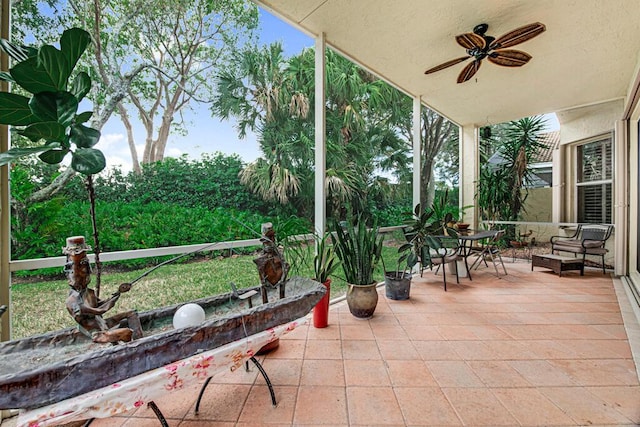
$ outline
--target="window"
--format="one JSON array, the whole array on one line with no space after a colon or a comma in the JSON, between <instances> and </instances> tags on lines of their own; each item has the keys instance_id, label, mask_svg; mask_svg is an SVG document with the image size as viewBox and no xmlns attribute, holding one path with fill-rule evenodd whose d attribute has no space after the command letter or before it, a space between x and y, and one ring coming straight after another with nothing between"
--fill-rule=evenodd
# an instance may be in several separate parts
<instances>
[{"instance_id":1,"label":"window","mask_svg":"<svg viewBox=\"0 0 640 427\"><path fill-rule=\"evenodd\" d=\"M612 145L611 137L602 139L582 145L577 148L578 158L577 190L578 200L578 222L585 223L611 223L612 213Z\"/></svg>"}]
</instances>

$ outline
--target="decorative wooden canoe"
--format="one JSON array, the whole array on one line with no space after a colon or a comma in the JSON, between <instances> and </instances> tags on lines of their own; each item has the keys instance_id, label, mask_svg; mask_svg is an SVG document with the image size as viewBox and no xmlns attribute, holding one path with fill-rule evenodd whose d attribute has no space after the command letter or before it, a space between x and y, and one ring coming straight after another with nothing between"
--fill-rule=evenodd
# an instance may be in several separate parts
<instances>
[{"instance_id":1,"label":"decorative wooden canoe","mask_svg":"<svg viewBox=\"0 0 640 427\"><path fill-rule=\"evenodd\" d=\"M145 337L127 343L115 345L94 343L76 328L70 328L8 342L0 343L0 409L25 408L36 408L82 394L188 357L203 351L215 348L305 316L324 295L326 288L314 280L298 277L287 281L284 298L279 298L279 288L269 290L268 302L263 305L260 293L251 298L252 308L248 299L242 297L245 293L259 288L246 289L188 302L199 304L205 311L207 317L201 325L177 329L172 326L173 314L182 304L164 307L139 314Z\"/></svg>"}]
</instances>

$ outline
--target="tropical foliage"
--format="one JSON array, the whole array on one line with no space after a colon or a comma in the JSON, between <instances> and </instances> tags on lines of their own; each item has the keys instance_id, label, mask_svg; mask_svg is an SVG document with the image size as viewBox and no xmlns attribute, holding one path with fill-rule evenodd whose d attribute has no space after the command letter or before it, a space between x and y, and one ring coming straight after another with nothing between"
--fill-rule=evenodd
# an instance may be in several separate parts
<instances>
[{"instance_id":1,"label":"tropical foliage","mask_svg":"<svg viewBox=\"0 0 640 427\"><path fill-rule=\"evenodd\" d=\"M238 121L238 133L242 138L249 129L258 133L262 157L243 170L242 181L264 200L292 204L300 215L310 211L313 203L314 139L314 51L309 49L287 60L283 55L282 46L277 43L260 49L256 48L239 55L236 68L221 73L218 79L218 95L213 105L214 113L226 119L232 117ZM327 102L326 106L327 134L327 176L325 184L329 200L329 214L339 218L344 217L346 205L359 212L390 195L388 180L380 177L377 172L390 169L394 163L407 165L410 146L399 132L398 127L409 100L396 90L332 51L327 49Z\"/></svg>"},{"instance_id":2,"label":"tropical foliage","mask_svg":"<svg viewBox=\"0 0 640 427\"><path fill-rule=\"evenodd\" d=\"M485 161L482 165L478 179L475 200L483 219L490 220L517 221L523 211L528 192L526 183L531 181L532 173L528 167L533 157L543 145L542 136L547 126L543 116L533 116L510 122L492 129L492 137L484 142L484 152L494 153L494 162Z\"/></svg>"},{"instance_id":3,"label":"tropical foliage","mask_svg":"<svg viewBox=\"0 0 640 427\"><path fill-rule=\"evenodd\" d=\"M94 115L91 111L79 112L80 104L91 89L91 78L83 71L74 76L74 69L90 42L89 34L82 29L74 28L64 32L60 39L60 49L50 45L44 45L37 49L19 46L4 40L0 40L0 47L16 62L8 72L0 72L0 79L16 85L29 94L30 98L16 93L0 92L0 124L11 125L16 133L32 142L26 147L17 147L0 154L0 165L4 165L19 158L35 154L44 162L50 164L60 164L67 155L71 154L71 166L75 171L88 175L102 171L106 165L105 158L101 151L94 148L100 137L100 132L84 124Z\"/></svg>"}]
</instances>

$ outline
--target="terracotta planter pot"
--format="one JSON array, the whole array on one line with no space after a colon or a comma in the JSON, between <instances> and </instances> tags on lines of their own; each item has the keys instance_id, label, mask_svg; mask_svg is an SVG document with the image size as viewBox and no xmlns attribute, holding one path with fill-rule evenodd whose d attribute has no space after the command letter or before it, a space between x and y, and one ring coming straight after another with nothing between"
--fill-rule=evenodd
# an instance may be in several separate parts
<instances>
[{"instance_id":1,"label":"terracotta planter pot","mask_svg":"<svg viewBox=\"0 0 640 427\"><path fill-rule=\"evenodd\" d=\"M346 296L347 303L351 314L357 318L364 319L368 319L372 317L375 311L378 299L378 295L375 282L369 285L358 285L348 284L348 288Z\"/></svg>"},{"instance_id":2,"label":"terracotta planter pot","mask_svg":"<svg viewBox=\"0 0 640 427\"><path fill-rule=\"evenodd\" d=\"M327 281L323 283L327 290L326 293L318 303L314 306L313 311L313 324L315 328L324 328L328 326L328 319L330 296L330 289L331 279L327 279Z\"/></svg>"}]
</instances>

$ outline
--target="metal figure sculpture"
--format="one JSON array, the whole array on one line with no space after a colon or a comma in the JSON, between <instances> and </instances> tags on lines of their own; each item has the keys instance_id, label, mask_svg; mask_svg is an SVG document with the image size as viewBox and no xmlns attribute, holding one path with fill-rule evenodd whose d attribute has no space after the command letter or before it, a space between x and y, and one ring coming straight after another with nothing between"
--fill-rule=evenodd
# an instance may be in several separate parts
<instances>
[{"instance_id":1,"label":"metal figure sculpture","mask_svg":"<svg viewBox=\"0 0 640 427\"><path fill-rule=\"evenodd\" d=\"M267 303L266 294L267 296L266 287L272 288L276 286L280 287L280 298L284 298L285 290L285 283L289 268L289 264L285 260L276 243L275 232L271 223L264 223L262 226L262 236L260 240L263 244L262 250L258 257L254 259L259 274L262 287L262 295L263 303Z\"/></svg>"},{"instance_id":2,"label":"metal figure sculpture","mask_svg":"<svg viewBox=\"0 0 640 427\"><path fill-rule=\"evenodd\" d=\"M84 236L67 237L67 246L62 249L67 258L64 270L68 277L70 289L66 302L67 310L77 323L79 330L92 339L95 343L116 343L120 341L126 342L142 337L142 330L136 310L127 311L105 319L103 315L111 309L119 299L122 292L126 292L130 289L131 285L127 283L120 285L118 292L114 293L109 299L103 300L98 299L93 289L87 287L91 279L91 269L86 253L91 249L85 242Z\"/></svg>"}]
</instances>

